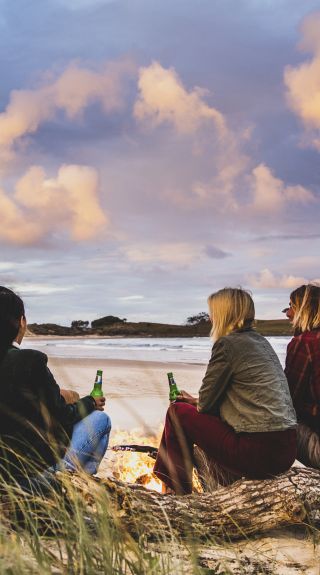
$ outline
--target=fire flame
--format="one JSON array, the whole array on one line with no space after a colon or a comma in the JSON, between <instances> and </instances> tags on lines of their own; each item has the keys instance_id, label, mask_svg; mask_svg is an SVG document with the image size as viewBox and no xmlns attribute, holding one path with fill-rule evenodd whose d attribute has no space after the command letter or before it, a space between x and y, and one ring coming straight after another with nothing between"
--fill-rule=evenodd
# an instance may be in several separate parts
<instances>
[{"instance_id":1,"label":"fire flame","mask_svg":"<svg viewBox=\"0 0 320 575\"><path fill-rule=\"evenodd\" d=\"M139 483L148 489L162 492L162 483L153 473L154 459L144 453L125 451L120 451L114 452L109 449L108 454L106 472L116 478L124 482L131 483ZM118 430L114 431L112 435L112 445L128 445L133 444L154 446L159 447L162 432L162 427L155 435L145 435L141 429L133 429L132 431ZM193 487L195 492L202 492L203 490L196 471L194 469L193 480Z\"/></svg>"},{"instance_id":2,"label":"fire flame","mask_svg":"<svg viewBox=\"0 0 320 575\"><path fill-rule=\"evenodd\" d=\"M122 481L130 483L139 483L150 489L162 492L162 483L153 473L154 460L146 454L137 452L110 452L108 459L109 466L111 463L111 470L114 477ZM144 435L142 430L136 429L129 431L118 430L112 433L112 444L116 445L121 444L127 444L152 445L156 447L160 444L161 430L155 435Z\"/></svg>"}]
</instances>

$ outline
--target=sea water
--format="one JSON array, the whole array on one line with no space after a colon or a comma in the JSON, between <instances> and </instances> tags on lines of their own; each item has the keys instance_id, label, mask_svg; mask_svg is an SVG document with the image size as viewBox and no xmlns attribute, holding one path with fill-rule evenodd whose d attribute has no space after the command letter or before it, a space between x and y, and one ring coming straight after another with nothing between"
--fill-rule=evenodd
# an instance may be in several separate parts
<instances>
[{"instance_id":1,"label":"sea water","mask_svg":"<svg viewBox=\"0 0 320 575\"><path fill-rule=\"evenodd\" d=\"M85 358L147 361L169 363L206 364L210 357L212 343L209 337L179 338L91 338L87 337L75 338L30 338L23 340L23 347L33 348L45 352L49 357L70 358ZM279 336L267 338L284 366L286 350L290 337Z\"/></svg>"}]
</instances>

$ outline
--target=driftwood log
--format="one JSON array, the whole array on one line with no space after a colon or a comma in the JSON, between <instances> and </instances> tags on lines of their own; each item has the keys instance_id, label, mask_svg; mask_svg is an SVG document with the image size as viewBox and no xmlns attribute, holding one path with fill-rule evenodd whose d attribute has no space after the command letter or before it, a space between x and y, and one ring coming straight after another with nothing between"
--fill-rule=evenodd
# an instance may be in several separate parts
<instances>
[{"instance_id":1,"label":"driftwood log","mask_svg":"<svg viewBox=\"0 0 320 575\"><path fill-rule=\"evenodd\" d=\"M157 534L157 525L163 528L167 525L167 531L179 537L225 537L236 539L263 532L273 529L294 524L314 524L320 513L320 471L308 468L293 467L286 473L270 480L240 480L230 486L221 488L212 493L195 494L184 496L163 495L145 488L139 485L125 484L115 480L94 478L89 480L77 475L71 475L71 483L78 493L81 493L87 504L89 513L95 513L96 499L100 489L105 490L110 494L110 500L122 524L132 535L136 536L142 533L152 540Z\"/></svg>"}]
</instances>

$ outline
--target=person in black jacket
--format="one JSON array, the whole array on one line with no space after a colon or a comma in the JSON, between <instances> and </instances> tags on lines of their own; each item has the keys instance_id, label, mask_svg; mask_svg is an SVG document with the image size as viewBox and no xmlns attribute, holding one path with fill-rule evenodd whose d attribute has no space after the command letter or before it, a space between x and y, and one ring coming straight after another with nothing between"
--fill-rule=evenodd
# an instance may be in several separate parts
<instances>
[{"instance_id":1,"label":"person in black jacket","mask_svg":"<svg viewBox=\"0 0 320 575\"><path fill-rule=\"evenodd\" d=\"M10 289L0 286L0 474L5 481L14 480L23 482L27 478L34 477L49 469L53 471L62 467L72 470L82 468L90 474L96 473L99 464L107 448L111 425L109 416L103 412L106 398L94 398L87 396L68 404L61 390L47 366L47 357L44 353L30 349L20 349L20 345L26 330L26 321L23 300Z\"/></svg>"}]
</instances>

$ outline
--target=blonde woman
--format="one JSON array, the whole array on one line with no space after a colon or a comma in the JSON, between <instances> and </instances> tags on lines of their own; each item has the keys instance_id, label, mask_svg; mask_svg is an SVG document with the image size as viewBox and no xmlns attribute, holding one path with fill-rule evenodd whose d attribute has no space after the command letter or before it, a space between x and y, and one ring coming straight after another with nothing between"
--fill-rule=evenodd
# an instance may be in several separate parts
<instances>
[{"instance_id":1,"label":"blonde woman","mask_svg":"<svg viewBox=\"0 0 320 575\"><path fill-rule=\"evenodd\" d=\"M294 406L296 410L298 419L297 437L298 443L298 458L304 465L320 468L320 286L309 284L299 287L291 293L289 306L284 311L294 327L294 336L288 345L285 370Z\"/></svg>"},{"instance_id":2,"label":"blonde woman","mask_svg":"<svg viewBox=\"0 0 320 575\"><path fill-rule=\"evenodd\" d=\"M249 293L241 289L224 288L208 297L209 313L212 323L211 333L214 343L210 360L197 399L182 391L177 401L168 408L164 430L154 471L170 491L180 494L192 493L193 446L197 445L206 455L217 477L219 471L233 480L243 476L250 478L266 478L283 472L290 468L296 456L296 419L286 378L277 356L268 341L253 329L255 312L253 301Z\"/></svg>"}]
</instances>

